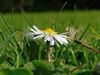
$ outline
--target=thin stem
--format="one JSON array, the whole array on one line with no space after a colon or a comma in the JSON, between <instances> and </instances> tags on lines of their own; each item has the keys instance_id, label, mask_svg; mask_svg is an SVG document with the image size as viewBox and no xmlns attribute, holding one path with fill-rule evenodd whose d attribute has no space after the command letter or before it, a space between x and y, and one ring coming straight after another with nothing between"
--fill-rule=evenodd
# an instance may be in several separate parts
<instances>
[{"instance_id":1,"label":"thin stem","mask_svg":"<svg viewBox=\"0 0 100 75\"><path fill-rule=\"evenodd\" d=\"M80 68L78 67L75 68L70 71L72 73Z\"/></svg>"},{"instance_id":2,"label":"thin stem","mask_svg":"<svg viewBox=\"0 0 100 75\"><path fill-rule=\"evenodd\" d=\"M50 56L50 43L51 42L47 41L47 52L46 57L47 61L51 62L49 61L51 61Z\"/></svg>"},{"instance_id":3,"label":"thin stem","mask_svg":"<svg viewBox=\"0 0 100 75\"><path fill-rule=\"evenodd\" d=\"M100 50L96 50L96 49L84 43L79 40L76 40L75 38L74 42L81 45L82 46L83 46L97 53L100 53Z\"/></svg>"},{"instance_id":4,"label":"thin stem","mask_svg":"<svg viewBox=\"0 0 100 75\"><path fill-rule=\"evenodd\" d=\"M38 59L41 60L41 47L39 50Z\"/></svg>"}]
</instances>

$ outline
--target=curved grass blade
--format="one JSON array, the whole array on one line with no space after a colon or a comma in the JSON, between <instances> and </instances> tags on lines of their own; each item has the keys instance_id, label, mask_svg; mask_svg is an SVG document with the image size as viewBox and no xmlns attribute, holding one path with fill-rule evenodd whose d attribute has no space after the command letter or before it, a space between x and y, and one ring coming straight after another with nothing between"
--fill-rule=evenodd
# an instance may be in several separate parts
<instances>
[{"instance_id":1,"label":"curved grass blade","mask_svg":"<svg viewBox=\"0 0 100 75\"><path fill-rule=\"evenodd\" d=\"M13 34L8 36L8 38L7 38L2 42L0 44L0 48L1 50L4 46L4 45L8 43L10 39L14 36L16 32L14 33Z\"/></svg>"},{"instance_id":2,"label":"curved grass blade","mask_svg":"<svg viewBox=\"0 0 100 75\"><path fill-rule=\"evenodd\" d=\"M81 40L87 32L90 26L90 23L89 23L86 28L85 28L83 33L82 34L79 38L79 40Z\"/></svg>"},{"instance_id":3,"label":"curved grass blade","mask_svg":"<svg viewBox=\"0 0 100 75\"><path fill-rule=\"evenodd\" d=\"M13 32L10 27L7 23L1 13L0 15L1 19L3 22L5 27L9 33L11 35ZM21 50L20 45L18 43L15 37L13 35L13 40L15 41L16 45L18 48L18 50L22 51Z\"/></svg>"}]
</instances>

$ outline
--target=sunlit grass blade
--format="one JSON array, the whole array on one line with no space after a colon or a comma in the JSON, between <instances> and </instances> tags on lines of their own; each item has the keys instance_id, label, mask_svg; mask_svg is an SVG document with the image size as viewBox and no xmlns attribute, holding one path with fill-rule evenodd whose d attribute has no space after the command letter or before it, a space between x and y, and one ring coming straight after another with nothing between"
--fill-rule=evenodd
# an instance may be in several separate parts
<instances>
[{"instance_id":1,"label":"sunlit grass blade","mask_svg":"<svg viewBox=\"0 0 100 75\"><path fill-rule=\"evenodd\" d=\"M94 56L94 60L95 58L93 65L92 64L92 69L93 71L96 67L98 60L97 56Z\"/></svg>"},{"instance_id":2,"label":"sunlit grass blade","mask_svg":"<svg viewBox=\"0 0 100 75\"><path fill-rule=\"evenodd\" d=\"M89 62L88 55L89 53L85 50L84 52L85 62L88 63Z\"/></svg>"},{"instance_id":3,"label":"sunlit grass blade","mask_svg":"<svg viewBox=\"0 0 100 75\"><path fill-rule=\"evenodd\" d=\"M92 26L91 29L92 32L95 36L96 37L100 39L100 36L97 32Z\"/></svg>"},{"instance_id":4,"label":"sunlit grass blade","mask_svg":"<svg viewBox=\"0 0 100 75\"><path fill-rule=\"evenodd\" d=\"M70 50L72 54L73 61L74 65L77 65L77 60L75 54L76 53L72 50Z\"/></svg>"}]
</instances>

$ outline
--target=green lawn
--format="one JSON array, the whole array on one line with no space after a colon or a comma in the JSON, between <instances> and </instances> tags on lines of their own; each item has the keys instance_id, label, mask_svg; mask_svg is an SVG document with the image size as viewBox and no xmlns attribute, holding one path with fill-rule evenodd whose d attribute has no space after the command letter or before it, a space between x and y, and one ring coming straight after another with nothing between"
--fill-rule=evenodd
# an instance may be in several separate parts
<instances>
[{"instance_id":1,"label":"green lawn","mask_svg":"<svg viewBox=\"0 0 100 75\"><path fill-rule=\"evenodd\" d=\"M74 69L76 68L75 72L79 72L80 74L73 74L76 75L81 75L81 73L82 71L83 75L85 75L91 72L92 71L94 72L96 64L99 62L100 64L100 53L96 53L91 50L93 49L100 50L100 11L65 11L58 13L60 12L55 12L51 11L53 12L42 12L24 13L26 12L20 13L14 13L2 14L2 15L0 18L0 70L1 68L0 74L2 74L6 75L5 72L16 73L17 75L17 71L20 75L21 74L20 70L24 71L28 73L26 70L27 68L29 71L29 75L33 75L31 74L33 73L37 75L66 75L66 71L68 75L69 75L74 73ZM61 46L58 48L54 46L52 49L53 50L52 55L53 53L53 59L54 61L50 63L47 61L43 61L45 60L46 50L46 46L43 42L42 45L40 40L39 44L37 41L33 42L27 42L23 37L24 34L29 31L28 27L32 27L32 25L36 25L38 28L43 29L54 26L56 31L59 33L61 32L65 32L66 28L69 27L73 27L78 30L76 37L77 40L81 41L82 44L74 42L74 41L68 43L70 44L66 47ZM9 67L12 70L8 70ZM88 44L89 48L86 47ZM9 29L7 31L6 27ZM1 18L2 17L4 18L4 20ZM8 24L9 26L8 28L7 26ZM10 33L8 31L11 30ZM90 48L91 46L92 48L92 49ZM36 55L34 55L35 52ZM46 71L45 73L43 72ZM85 43L85 47L84 45ZM33 56L32 55L33 52Z\"/></svg>"},{"instance_id":2,"label":"green lawn","mask_svg":"<svg viewBox=\"0 0 100 75\"><path fill-rule=\"evenodd\" d=\"M62 26L62 29L67 26L73 22L73 26L79 27L79 28L83 26L83 28L86 24L87 26L87 23L91 23L91 26L95 27L97 31L98 29L99 31L100 26L100 22L99 24L100 18L100 11L65 11L60 13L58 12L41 12L25 13L23 15L23 13L7 14L4 15L5 20L6 18L7 23L8 23L18 29L22 29L21 30L25 27L26 27L26 25L32 26L33 24L38 25L43 28L46 27L50 26L52 23L52 19L54 22L54 17L57 16L56 19L55 23L59 29L60 26ZM4 26L3 25L0 20L0 26Z\"/></svg>"},{"instance_id":3,"label":"green lawn","mask_svg":"<svg viewBox=\"0 0 100 75\"><path fill-rule=\"evenodd\" d=\"M65 11L60 13L58 12L39 12L27 13L23 13L5 14L3 15L7 23L13 27L14 27L15 30L23 32L23 31L27 32L25 31L29 28L27 27L34 25L39 26L39 28L44 29L48 27L52 27L52 25L53 23L56 27L56 31L61 32L65 31L66 27L71 26L76 28L79 29L79 34L80 34L84 31L84 27L85 29L87 25L90 24L90 27L88 31L89 35L88 34L85 36L89 36L86 38L90 37L89 39L95 36L95 37L99 38L100 36L99 37L100 31L100 11ZM3 24L2 20L0 20L0 28L5 31L6 31L4 27L4 22ZM95 33L96 31L96 35Z\"/></svg>"}]
</instances>

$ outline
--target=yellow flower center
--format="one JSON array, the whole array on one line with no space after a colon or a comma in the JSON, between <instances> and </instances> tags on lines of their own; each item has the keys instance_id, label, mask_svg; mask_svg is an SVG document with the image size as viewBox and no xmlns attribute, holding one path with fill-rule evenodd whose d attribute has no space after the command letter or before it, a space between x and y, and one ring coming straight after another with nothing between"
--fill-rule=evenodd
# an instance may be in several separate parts
<instances>
[{"instance_id":1,"label":"yellow flower center","mask_svg":"<svg viewBox=\"0 0 100 75\"><path fill-rule=\"evenodd\" d=\"M56 32L50 28L48 28L43 31L49 34L49 35L54 34L52 35L57 35L57 32Z\"/></svg>"}]
</instances>

